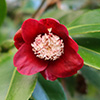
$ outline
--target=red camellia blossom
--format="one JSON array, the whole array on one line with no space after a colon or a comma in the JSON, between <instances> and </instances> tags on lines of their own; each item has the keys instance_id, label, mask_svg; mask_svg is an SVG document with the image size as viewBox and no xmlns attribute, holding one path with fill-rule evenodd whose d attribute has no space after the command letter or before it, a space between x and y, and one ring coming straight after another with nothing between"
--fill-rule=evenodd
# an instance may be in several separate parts
<instances>
[{"instance_id":1,"label":"red camellia blossom","mask_svg":"<svg viewBox=\"0 0 100 100\"><path fill-rule=\"evenodd\" d=\"M57 79L58 78L63 78L71 76L77 73L78 70L82 68L83 64L83 60L77 52L78 50L78 46L76 42L70 37L69 37L67 28L56 20L52 18L50 18L42 19L38 21L34 19L30 18L23 22L22 26L16 33L14 37L15 45L18 50L14 57L14 66L17 67L17 71L22 74L25 75L31 75L35 74L39 72L42 74L45 79L53 81Z\"/></svg>"}]
</instances>

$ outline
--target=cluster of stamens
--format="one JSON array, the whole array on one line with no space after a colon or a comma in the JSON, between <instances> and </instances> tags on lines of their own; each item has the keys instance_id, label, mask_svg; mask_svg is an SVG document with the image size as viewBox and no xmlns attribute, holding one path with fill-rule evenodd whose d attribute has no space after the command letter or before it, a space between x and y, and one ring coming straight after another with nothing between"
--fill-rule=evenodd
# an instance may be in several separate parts
<instances>
[{"instance_id":1,"label":"cluster of stamens","mask_svg":"<svg viewBox=\"0 0 100 100\"><path fill-rule=\"evenodd\" d=\"M53 34L52 32L51 34L51 29L48 29L49 31L48 35L46 32L44 35L39 34L35 39L35 41L31 44L32 48L32 49L34 52L34 53L36 56L37 57L41 59L48 60L53 60L53 61L59 58L64 52L64 45L63 40L58 37L58 36Z\"/></svg>"}]
</instances>

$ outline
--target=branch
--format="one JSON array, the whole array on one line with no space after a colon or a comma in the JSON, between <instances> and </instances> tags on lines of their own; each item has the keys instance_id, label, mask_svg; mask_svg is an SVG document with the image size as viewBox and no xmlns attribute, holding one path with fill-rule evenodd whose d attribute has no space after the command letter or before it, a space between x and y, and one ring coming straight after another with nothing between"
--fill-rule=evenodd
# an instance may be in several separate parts
<instances>
[{"instance_id":1,"label":"branch","mask_svg":"<svg viewBox=\"0 0 100 100\"><path fill-rule=\"evenodd\" d=\"M32 15L32 18L38 19L48 7L49 6L54 4L59 2L57 1L61 1L59 0L43 0L37 11Z\"/></svg>"},{"instance_id":2,"label":"branch","mask_svg":"<svg viewBox=\"0 0 100 100\"><path fill-rule=\"evenodd\" d=\"M32 16L32 18L36 18L34 17L38 15L37 14L40 10L41 8L44 4L45 0L42 0L42 1L39 7L36 11Z\"/></svg>"}]
</instances>

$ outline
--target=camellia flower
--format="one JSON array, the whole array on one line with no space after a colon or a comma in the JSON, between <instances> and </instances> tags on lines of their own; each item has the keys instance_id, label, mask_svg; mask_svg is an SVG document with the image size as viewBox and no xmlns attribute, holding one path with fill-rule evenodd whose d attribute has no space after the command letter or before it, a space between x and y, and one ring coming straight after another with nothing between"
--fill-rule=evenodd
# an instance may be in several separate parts
<instances>
[{"instance_id":1,"label":"camellia flower","mask_svg":"<svg viewBox=\"0 0 100 100\"><path fill-rule=\"evenodd\" d=\"M50 18L42 19L38 21L34 19L30 18L23 22L22 26L16 33L14 37L15 45L18 50L14 57L14 66L17 67L17 71L22 74L25 75L31 75L35 74L39 72L42 74L45 79L53 81L57 79L58 78L63 78L71 76L77 73L78 70L82 68L83 64L83 60L77 52L78 50L78 46L76 42L70 37L69 37L67 28L56 20L52 18Z\"/></svg>"}]
</instances>

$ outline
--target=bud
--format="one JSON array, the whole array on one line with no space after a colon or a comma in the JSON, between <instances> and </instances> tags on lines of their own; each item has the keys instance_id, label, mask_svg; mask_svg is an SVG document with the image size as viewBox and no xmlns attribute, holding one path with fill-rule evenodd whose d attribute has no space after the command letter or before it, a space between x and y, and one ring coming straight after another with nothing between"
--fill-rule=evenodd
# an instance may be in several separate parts
<instances>
[{"instance_id":1,"label":"bud","mask_svg":"<svg viewBox=\"0 0 100 100\"><path fill-rule=\"evenodd\" d=\"M1 49L0 50L2 52L6 52L14 46L14 41L12 40L7 40L3 42L0 46Z\"/></svg>"}]
</instances>

